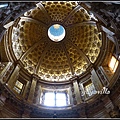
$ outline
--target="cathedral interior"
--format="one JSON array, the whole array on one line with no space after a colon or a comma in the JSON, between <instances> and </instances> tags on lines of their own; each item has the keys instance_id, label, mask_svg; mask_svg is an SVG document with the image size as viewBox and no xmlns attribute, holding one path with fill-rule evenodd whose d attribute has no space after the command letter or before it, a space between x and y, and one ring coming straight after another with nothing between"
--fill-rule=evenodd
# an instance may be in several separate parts
<instances>
[{"instance_id":1,"label":"cathedral interior","mask_svg":"<svg viewBox=\"0 0 120 120\"><path fill-rule=\"evenodd\" d=\"M120 118L120 2L105 2L63 1L47 1L15 2L0 2L0 118Z\"/></svg>"}]
</instances>

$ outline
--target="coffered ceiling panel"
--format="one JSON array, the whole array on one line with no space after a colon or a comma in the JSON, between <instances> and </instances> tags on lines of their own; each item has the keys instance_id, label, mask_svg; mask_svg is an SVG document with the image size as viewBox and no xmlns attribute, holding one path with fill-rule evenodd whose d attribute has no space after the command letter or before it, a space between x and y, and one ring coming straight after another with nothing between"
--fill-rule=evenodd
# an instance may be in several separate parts
<instances>
[{"instance_id":1,"label":"coffered ceiling panel","mask_svg":"<svg viewBox=\"0 0 120 120\"><path fill-rule=\"evenodd\" d=\"M102 44L102 40L99 38L99 34L101 34L98 30L97 25L96 27L95 21L91 21L91 17L84 8L83 8L75 2L62 1L58 2L43 2L45 1L37 3L36 8L30 10L26 12L21 16L19 21L17 25L13 26L12 33L12 46L15 57L23 63L24 67L30 74L34 74L38 75L41 79L49 81L65 81L69 80L72 76L76 75L80 75L85 72L89 65L94 63L99 55ZM66 36L61 39L58 39L64 34ZM51 39L50 34L54 40Z\"/></svg>"}]
</instances>

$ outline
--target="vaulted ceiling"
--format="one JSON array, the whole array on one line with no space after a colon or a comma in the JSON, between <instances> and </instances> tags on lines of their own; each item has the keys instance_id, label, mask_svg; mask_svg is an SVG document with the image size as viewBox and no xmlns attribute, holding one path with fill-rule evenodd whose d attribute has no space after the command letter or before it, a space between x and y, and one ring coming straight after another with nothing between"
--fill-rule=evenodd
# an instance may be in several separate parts
<instances>
[{"instance_id":1,"label":"vaulted ceiling","mask_svg":"<svg viewBox=\"0 0 120 120\"><path fill-rule=\"evenodd\" d=\"M76 2L66 2L62 1L56 2L44 2L44 1L38 3L36 8L30 10L24 13L13 27L11 36L11 40L13 52L13 53L18 61L19 59L24 66L24 67L30 74L34 74L38 75L41 79L49 81L64 81L68 80L74 75L80 75L85 72L88 67L96 61L98 56L99 56L101 45L102 47L102 39L99 37L101 34L98 30L95 19L93 20L89 12L82 7ZM66 32L65 37L62 41L58 42L53 42L48 36L48 30L51 25L56 24L56 23L62 25L65 29Z\"/></svg>"}]
</instances>

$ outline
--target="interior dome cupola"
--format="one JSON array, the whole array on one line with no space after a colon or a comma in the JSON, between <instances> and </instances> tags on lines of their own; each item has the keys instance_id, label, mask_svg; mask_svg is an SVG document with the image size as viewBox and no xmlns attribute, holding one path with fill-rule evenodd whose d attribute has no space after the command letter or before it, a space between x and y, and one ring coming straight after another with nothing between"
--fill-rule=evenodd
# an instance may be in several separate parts
<instances>
[{"instance_id":1,"label":"interior dome cupola","mask_svg":"<svg viewBox=\"0 0 120 120\"><path fill-rule=\"evenodd\" d=\"M3 118L7 117L12 118L96 118L115 118L120 117L120 65L120 19L119 15L120 11L120 2L91 2L69 1L40 1L34 2L0 2L0 13L1 11L0 20L0 92L0 117Z\"/></svg>"},{"instance_id":2,"label":"interior dome cupola","mask_svg":"<svg viewBox=\"0 0 120 120\"><path fill-rule=\"evenodd\" d=\"M14 54L17 60L20 60L24 67L30 74L34 74L38 75L41 79L49 81L64 81L69 80L72 76L76 75L80 75L85 72L88 67L96 61L99 55L101 46L102 46L102 41L99 37L100 33L96 25L95 21L92 21L89 13L82 7L76 2L40 2L37 7L26 12L24 14L13 28L12 33L12 46ZM44 11L38 7L40 5L43 7ZM18 35L15 35L17 31ZM43 13L46 11L46 14Z\"/></svg>"}]
</instances>

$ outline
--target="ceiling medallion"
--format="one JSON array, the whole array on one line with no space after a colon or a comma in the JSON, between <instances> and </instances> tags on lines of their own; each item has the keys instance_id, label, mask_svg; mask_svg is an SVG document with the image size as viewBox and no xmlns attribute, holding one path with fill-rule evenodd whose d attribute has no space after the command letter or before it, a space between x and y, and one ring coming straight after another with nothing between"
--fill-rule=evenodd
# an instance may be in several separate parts
<instances>
[{"instance_id":1,"label":"ceiling medallion","mask_svg":"<svg viewBox=\"0 0 120 120\"><path fill-rule=\"evenodd\" d=\"M58 42L64 39L65 35L65 30L63 26L58 24L53 24L55 25L50 26L48 30L48 35L51 40L55 42Z\"/></svg>"}]
</instances>

